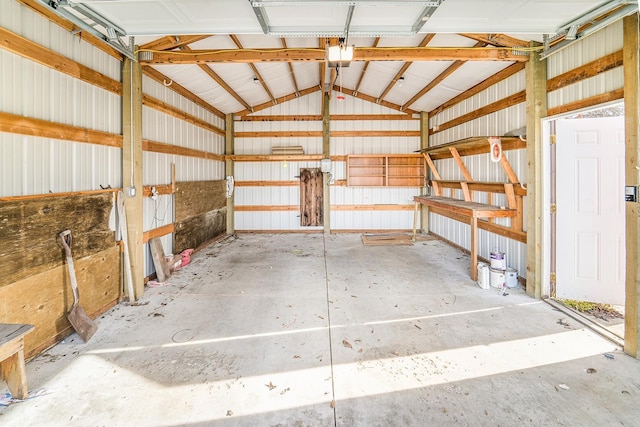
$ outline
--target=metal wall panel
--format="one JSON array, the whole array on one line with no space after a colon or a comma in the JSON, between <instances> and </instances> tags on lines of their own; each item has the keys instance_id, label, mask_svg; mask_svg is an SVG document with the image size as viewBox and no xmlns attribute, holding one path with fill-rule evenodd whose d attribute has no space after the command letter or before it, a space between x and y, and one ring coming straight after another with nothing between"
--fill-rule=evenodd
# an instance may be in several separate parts
<instances>
[{"instance_id":1,"label":"metal wall panel","mask_svg":"<svg viewBox=\"0 0 640 427\"><path fill-rule=\"evenodd\" d=\"M430 145L434 146L451 142L470 137L500 135L522 128L526 126L526 104L524 102L434 134L430 138ZM435 127L511 95L525 90L525 71L520 72L458 104L441 112L431 119L429 127ZM513 240L480 230L478 240L478 251L480 256L488 259L493 250L507 253L509 267L516 268L520 276L526 277L526 245ZM429 214L429 230L468 250L470 246L470 226L466 224L435 214ZM504 182L508 181L501 164L490 162L490 155L474 155L462 157L463 162L475 181ZM509 151L504 153L522 184L527 182L526 169L526 149ZM464 178L455 160L448 159L435 161L436 167L443 180L463 180ZM474 193L475 201L482 203L487 203L487 193ZM493 204L506 206L506 197L502 195L495 195ZM460 199L464 198L459 190L451 192L445 190L445 195ZM496 224L510 226L511 219L495 219Z\"/></svg>"},{"instance_id":2,"label":"metal wall panel","mask_svg":"<svg viewBox=\"0 0 640 427\"><path fill-rule=\"evenodd\" d=\"M608 54L621 50L623 46L623 25L621 20L613 24L549 57L547 61L548 78L551 78L598 59ZM623 67L616 68L549 93L548 98L548 107L552 108L598 95L622 88L624 84Z\"/></svg>"}]
</instances>

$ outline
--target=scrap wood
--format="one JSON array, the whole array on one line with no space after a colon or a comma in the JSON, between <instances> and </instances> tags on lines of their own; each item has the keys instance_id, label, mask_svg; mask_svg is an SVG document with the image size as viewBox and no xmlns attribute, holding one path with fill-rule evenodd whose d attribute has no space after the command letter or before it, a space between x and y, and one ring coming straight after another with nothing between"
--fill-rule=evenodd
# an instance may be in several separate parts
<instances>
[{"instance_id":1,"label":"scrap wood","mask_svg":"<svg viewBox=\"0 0 640 427\"><path fill-rule=\"evenodd\" d=\"M403 234L362 234L362 241L364 245L413 245L413 243L410 236Z\"/></svg>"}]
</instances>

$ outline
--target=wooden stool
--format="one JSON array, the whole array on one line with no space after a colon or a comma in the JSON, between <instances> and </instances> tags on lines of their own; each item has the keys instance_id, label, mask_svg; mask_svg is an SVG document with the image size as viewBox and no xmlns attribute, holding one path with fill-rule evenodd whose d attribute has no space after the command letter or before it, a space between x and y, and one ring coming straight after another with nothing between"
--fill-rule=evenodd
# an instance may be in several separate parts
<instances>
[{"instance_id":1,"label":"wooden stool","mask_svg":"<svg viewBox=\"0 0 640 427\"><path fill-rule=\"evenodd\" d=\"M24 399L28 396L26 370L24 355L24 336L29 333L34 329L34 325L22 324L6 324L0 323L0 377L6 381L13 398Z\"/></svg>"}]
</instances>

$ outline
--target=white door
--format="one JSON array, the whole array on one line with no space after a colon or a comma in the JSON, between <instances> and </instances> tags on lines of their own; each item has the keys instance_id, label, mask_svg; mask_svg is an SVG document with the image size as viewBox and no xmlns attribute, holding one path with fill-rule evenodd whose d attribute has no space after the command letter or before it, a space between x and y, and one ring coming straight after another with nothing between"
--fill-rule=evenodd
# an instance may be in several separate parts
<instances>
[{"instance_id":1,"label":"white door","mask_svg":"<svg viewBox=\"0 0 640 427\"><path fill-rule=\"evenodd\" d=\"M624 189L625 164L624 117L605 117L607 118L563 119L557 121L556 158L556 296L560 298L620 305L624 305L625 291L625 212Z\"/></svg>"}]
</instances>

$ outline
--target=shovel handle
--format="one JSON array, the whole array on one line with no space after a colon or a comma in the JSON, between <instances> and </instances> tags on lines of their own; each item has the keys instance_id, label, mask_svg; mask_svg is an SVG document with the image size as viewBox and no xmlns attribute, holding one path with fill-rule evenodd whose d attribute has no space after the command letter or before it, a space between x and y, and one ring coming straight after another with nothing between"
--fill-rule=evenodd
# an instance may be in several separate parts
<instances>
[{"instance_id":1,"label":"shovel handle","mask_svg":"<svg viewBox=\"0 0 640 427\"><path fill-rule=\"evenodd\" d=\"M63 247L64 247L66 255L68 269L70 278L71 286L74 298L74 302L72 307L76 307L79 302L79 293L71 251L72 236L70 230L63 230L59 235Z\"/></svg>"}]
</instances>

